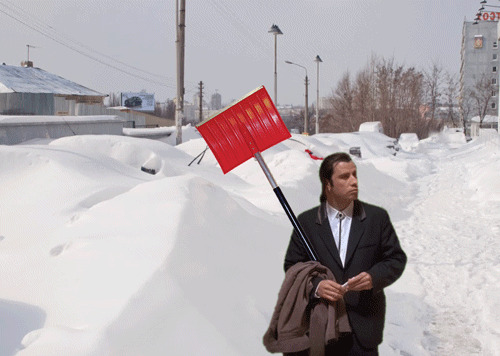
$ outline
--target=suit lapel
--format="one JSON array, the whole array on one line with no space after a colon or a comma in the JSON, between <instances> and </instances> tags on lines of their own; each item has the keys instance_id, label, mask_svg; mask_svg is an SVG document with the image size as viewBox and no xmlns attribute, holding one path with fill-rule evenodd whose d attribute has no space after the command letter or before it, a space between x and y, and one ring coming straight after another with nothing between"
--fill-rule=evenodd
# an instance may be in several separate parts
<instances>
[{"instance_id":1,"label":"suit lapel","mask_svg":"<svg viewBox=\"0 0 500 356\"><path fill-rule=\"evenodd\" d=\"M326 203L322 203L322 204L318 212L318 218L316 222L319 225L318 228L319 235L321 239L334 261L339 265L341 269L343 269L342 262L341 263L339 252L336 245L329 222L326 210Z\"/></svg>"},{"instance_id":2,"label":"suit lapel","mask_svg":"<svg viewBox=\"0 0 500 356\"><path fill-rule=\"evenodd\" d=\"M346 259L345 264L347 266L355 251L364 232L365 228L364 219L365 221L366 216L365 212L360 202L356 200L354 203L353 217L352 219L350 232L346 255Z\"/></svg>"}]
</instances>

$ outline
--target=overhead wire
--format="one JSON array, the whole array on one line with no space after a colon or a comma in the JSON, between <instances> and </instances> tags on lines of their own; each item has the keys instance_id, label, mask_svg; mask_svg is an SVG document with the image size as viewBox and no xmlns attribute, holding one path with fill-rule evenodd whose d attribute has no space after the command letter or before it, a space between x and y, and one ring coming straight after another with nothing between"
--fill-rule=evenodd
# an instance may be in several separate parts
<instances>
[{"instance_id":1,"label":"overhead wire","mask_svg":"<svg viewBox=\"0 0 500 356\"><path fill-rule=\"evenodd\" d=\"M231 9L231 5L237 6L237 4L225 2L218 0L208 0L223 18L226 23L230 24L239 35L241 40L247 44L251 42L251 48L258 51L258 54L263 57L269 56L270 45L262 39L263 37L257 36L254 30L255 26L251 28L247 21L243 21L242 17L240 12ZM298 44L294 41L288 41L281 46L282 57L287 57L289 53L294 53L294 57L298 57L300 59L292 58L301 63L303 58L308 58L309 52L304 46ZM261 16L255 16L252 20L252 24L258 24L257 26L264 29L269 25L264 24ZM246 5L251 7L250 11L251 13L262 11L261 4L255 3L249 3ZM269 7L268 11L272 13L274 12L278 13L279 9L278 5L271 3L265 3ZM298 70L293 70L289 72L298 78L303 78L302 72ZM244 18L248 19L248 13L244 13ZM281 66L282 60L279 61Z\"/></svg>"},{"instance_id":2,"label":"overhead wire","mask_svg":"<svg viewBox=\"0 0 500 356\"><path fill-rule=\"evenodd\" d=\"M96 50L81 42L73 39L61 33L51 26L38 19L22 8L8 0L0 0L0 5L4 9L0 8L0 12L34 31L59 44L89 59L127 75L153 84L172 89L176 89L176 84L173 78L150 72L124 62L106 54ZM209 2L232 28L233 28L238 35L240 41L247 45L250 43L254 53L261 56L265 56L269 49L269 45L250 28L237 11L232 10L227 3L223 4L216 0L209 0ZM191 94L197 92L197 83L188 81L185 81L185 94ZM259 5L255 3L254 10L259 10ZM257 16L256 21L262 22L261 18ZM157 78L164 79L164 81L158 80ZM141 75L136 72L145 74Z\"/></svg>"},{"instance_id":3,"label":"overhead wire","mask_svg":"<svg viewBox=\"0 0 500 356\"><path fill-rule=\"evenodd\" d=\"M255 45L251 48L258 50L261 56L265 56L267 52L269 46L259 37L255 35L255 31L250 30L245 22L240 18L240 14L238 12L232 11L228 4L220 5L218 1L214 0L208 0L218 11L224 18L227 22L231 24L236 31L241 35L242 42L248 44L249 41Z\"/></svg>"},{"instance_id":4,"label":"overhead wire","mask_svg":"<svg viewBox=\"0 0 500 356\"><path fill-rule=\"evenodd\" d=\"M59 33L51 26L34 17L26 11L8 0L0 0L0 3L5 9L0 8L0 12L14 20L55 42L83 56L120 72L144 81L172 89L176 89L176 84L170 84L167 82L174 81L172 78L147 71L119 60L96 50L80 42ZM152 77L163 78L166 82L156 80L150 77L146 77L121 68L117 65L109 62L115 62L130 69L141 72ZM85 51L75 46L75 44L87 50ZM108 60L104 60L96 56L97 55ZM27 22L25 17L29 17ZM6 2L11 5L9 7ZM94 53L95 55L89 53L88 52Z\"/></svg>"}]
</instances>

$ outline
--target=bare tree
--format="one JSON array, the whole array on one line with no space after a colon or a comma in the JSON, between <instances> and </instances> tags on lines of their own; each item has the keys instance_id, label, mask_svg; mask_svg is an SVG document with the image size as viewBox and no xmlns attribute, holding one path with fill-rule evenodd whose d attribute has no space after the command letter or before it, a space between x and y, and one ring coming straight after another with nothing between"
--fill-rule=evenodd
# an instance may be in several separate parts
<instances>
[{"instance_id":1,"label":"bare tree","mask_svg":"<svg viewBox=\"0 0 500 356\"><path fill-rule=\"evenodd\" d=\"M467 125L469 117L470 117L473 110L474 105L474 101L471 94L472 91L469 89L464 91L464 93L462 97L461 97L459 101L460 119L462 126L464 129L464 133L467 134Z\"/></svg>"},{"instance_id":2,"label":"bare tree","mask_svg":"<svg viewBox=\"0 0 500 356\"><path fill-rule=\"evenodd\" d=\"M376 65L376 72L375 83L377 94L377 109L378 107L380 121L393 121L392 116L391 108L392 106L394 74L394 59L387 60L381 59Z\"/></svg>"},{"instance_id":3,"label":"bare tree","mask_svg":"<svg viewBox=\"0 0 500 356\"><path fill-rule=\"evenodd\" d=\"M427 137L430 131L439 130L442 121L432 119L421 114L421 108L424 103L424 75L413 67L408 68L401 65L396 65L394 59L379 59L373 56L369 65L358 73L353 82L348 72L343 75L331 97L331 109L327 111L322 123L323 132L349 132L358 130L361 123L368 121L380 121L384 128L384 132L391 137L397 137L404 132L415 132L421 138Z\"/></svg>"},{"instance_id":4,"label":"bare tree","mask_svg":"<svg viewBox=\"0 0 500 356\"><path fill-rule=\"evenodd\" d=\"M392 128L391 135L398 136L404 132L415 132L420 135L424 134L424 132L419 132L422 126L422 118L420 114L423 82L423 75L414 68L412 67L406 69L402 67L398 67L397 74L397 83L395 96L396 98L396 106L394 110L396 114L396 119L390 128Z\"/></svg>"},{"instance_id":5,"label":"bare tree","mask_svg":"<svg viewBox=\"0 0 500 356\"><path fill-rule=\"evenodd\" d=\"M450 124L454 127L460 126L459 116L455 109L457 106L458 91L459 92L457 75L455 74L446 73L445 77L445 81L446 85L444 92L444 96L447 110L446 122Z\"/></svg>"},{"instance_id":6,"label":"bare tree","mask_svg":"<svg viewBox=\"0 0 500 356\"><path fill-rule=\"evenodd\" d=\"M369 103L373 101L371 87L370 74L368 69L365 69L357 74L354 87L355 92L353 99L353 109L356 117L356 121L364 122L369 120L370 108Z\"/></svg>"},{"instance_id":7,"label":"bare tree","mask_svg":"<svg viewBox=\"0 0 500 356\"><path fill-rule=\"evenodd\" d=\"M481 125L487 113L490 106L490 101L496 91L496 87L493 83L489 76L483 74L474 84L470 92L470 96L474 103L473 110L479 117L480 126Z\"/></svg>"},{"instance_id":8,"label":"bare tree","mask_svg":"<svg viewBox=\"0 0 500 356\"><path fill-rule=\"evenodd\" d=\"M437 63L433 63L430 69L424 72L424 83L425 97L427 104L430 108L430 118L435 120L437 109L439 105L439 100L442 95L442 90L441 88L443 80L443 70L441 66Z\"/></svg>"},{"instance_id":9,"label":"bare tree","mask_svg":"<svg viewBox=\"0 0 500 356\"><path fill-rule=\"evenodd\" d=\"M335 90L331 100L333 110L332 111L331 120L334 120L330 125L334 132L353 131L356 129L356 125L354 121L353 108L354 91L353 90L349 72L346 72L341 79Z\"/></svg>"},{"instance_id":10,"label":"bare tree","mask_svg":"<svg viewBox=\"0 0 500 356\"><path fill-rule=\"evenodd\" d=\"M385 133L392 137L398 137L401 133L408 132L415 132L421 137L426 137L428 130L425 128L430 125L420 116L420 108L422 103L423 83L423 74L412 67L406 68L400 65L395 65L393 58L386 60L380 60L377 65L376 73L378 120L382 123Z\"/></svg>"}]
</instances>

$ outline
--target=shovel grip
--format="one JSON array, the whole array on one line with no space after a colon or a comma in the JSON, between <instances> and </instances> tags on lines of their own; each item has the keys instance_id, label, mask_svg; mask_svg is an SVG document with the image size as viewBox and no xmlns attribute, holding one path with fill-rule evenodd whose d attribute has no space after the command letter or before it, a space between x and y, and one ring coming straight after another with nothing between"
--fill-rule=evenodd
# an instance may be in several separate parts
<instances>
[{"instance_id":1,"label":"shovel grip","mask_svg":"<svg viewBox=\"0 0 500 356\"><path fill-rule=\"evenodd\" d=\"M280 188L276 186L273 190L278 198L293 226L309 256L310 260L317 261L316 253L313 248L309 240L299 222L288 203Z\"/></svg>"}]
</instances>

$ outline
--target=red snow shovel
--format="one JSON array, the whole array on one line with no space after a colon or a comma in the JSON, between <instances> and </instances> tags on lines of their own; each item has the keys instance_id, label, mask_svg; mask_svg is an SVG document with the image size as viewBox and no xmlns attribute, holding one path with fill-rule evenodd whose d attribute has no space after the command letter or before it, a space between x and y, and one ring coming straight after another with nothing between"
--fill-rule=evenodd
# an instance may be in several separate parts
<instances>
[{"instance_id":1,"label":"red snow shovel","mask_svg":"<svg viewBox=\"0 0 500 356\"><path fill-rule=\"evenodd\" d=\"M225 174L254 156L257 160L296 231L310 258L315 261L317 260L315 251L280 189L276 183L260 152L265 150L292 136L289 132L279 114L264 86L261 86L248 94L235 103L220 112L211 118L197 125L197 129L204 139L217 160L224 174Z\"/></svg>"}]
</instances>

